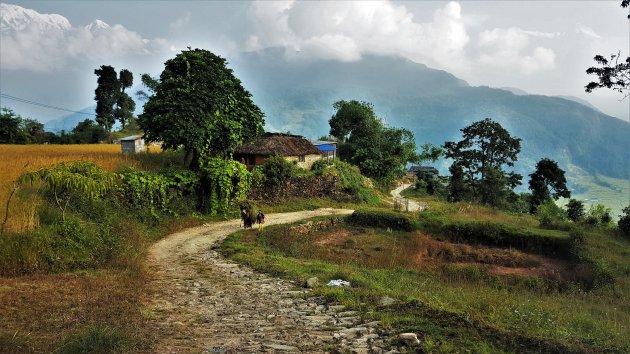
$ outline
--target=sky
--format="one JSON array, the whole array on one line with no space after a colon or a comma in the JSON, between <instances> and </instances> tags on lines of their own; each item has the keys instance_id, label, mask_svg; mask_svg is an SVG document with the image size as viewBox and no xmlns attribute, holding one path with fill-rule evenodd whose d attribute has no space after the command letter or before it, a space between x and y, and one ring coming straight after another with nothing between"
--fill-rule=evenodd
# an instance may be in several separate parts
<instances>
[{"instance_id":1,"label":"sky","mask_svg":"<svg viewBox=\"0 0 630 354\"><path fill-rule=\"evenodd\" d=\"M594 65L593 56L620 53L625 58L630 51L630 22L619 0L603 1L388 1L374 0L365 2L283 1L25 1L3 2L0 14L2 25L0 44L0 90L2 94L77 111L92 106L96 79L92 71L101 65L111 65L118 69L127 68L135 74L148 73L158 77L164 62L187 47L207 49L225 57L230 62L236 62L241 53L272 47L284 47L287 60L334 60L354 62L369 54L401 56L433 68L445 70L475 86L512 87L534 94L575 96L589 101L604 113L630 121L630 98L621 101L622 93L602 89L586 95L583 87L595 77L584 74L587 67ZM0 98L0 105L13 108L17 113L45 122L68 113Z\"/></svg>"}]
</instances>

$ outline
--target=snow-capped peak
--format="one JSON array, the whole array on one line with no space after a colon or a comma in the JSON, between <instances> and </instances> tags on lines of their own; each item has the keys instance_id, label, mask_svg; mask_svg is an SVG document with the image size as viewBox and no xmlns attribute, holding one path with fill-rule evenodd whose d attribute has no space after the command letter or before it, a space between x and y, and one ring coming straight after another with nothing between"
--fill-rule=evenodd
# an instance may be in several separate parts
<instances>
[{"instance_id":1,"label":"snow-capped peak","mask_svg":"<svg viewBox=\"0 0 630 354\"><path fill-rule=\"evenodd\" d=\"M15 5L1 3L0 6L0 28L3 33L14 31L20 31L30 26L35 26L42 31L53 29L64 30L69 30L71 26L70 22L63 16L56 14L41 14L31 9L28 9Z\"/></svg>"},{"instance_id":2,"label":"snow-capped peak","mask_svg":"<svg viewBox=\"0 0 630 354\"><path fill-rule=\"evenodd\" d=\"M103 21L96 19L98 20L95 20L91 23L89 25L85 26L86 29L92 32L98 31L101 30L106 30L112 28L108 24Z\"/></svg>"}]
</instances>

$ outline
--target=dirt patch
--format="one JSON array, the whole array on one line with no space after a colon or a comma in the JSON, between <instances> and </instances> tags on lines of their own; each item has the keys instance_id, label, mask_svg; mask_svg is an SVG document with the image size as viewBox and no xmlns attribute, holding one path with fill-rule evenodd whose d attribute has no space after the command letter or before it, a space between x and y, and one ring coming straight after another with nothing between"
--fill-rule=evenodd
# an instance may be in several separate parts
<instances>
[{"instance_id":1,"label":"dirt patch","mask_svg":"<svg viewBox=\"0 0 630 354\"><path fill-rule=\"evenodd\" d=\"M337 246L341 245L349 239L352 235L351 231L341 229L337 229L330 232L324 233L313 242L317 246Z\"/></svg>"}]
</instances>

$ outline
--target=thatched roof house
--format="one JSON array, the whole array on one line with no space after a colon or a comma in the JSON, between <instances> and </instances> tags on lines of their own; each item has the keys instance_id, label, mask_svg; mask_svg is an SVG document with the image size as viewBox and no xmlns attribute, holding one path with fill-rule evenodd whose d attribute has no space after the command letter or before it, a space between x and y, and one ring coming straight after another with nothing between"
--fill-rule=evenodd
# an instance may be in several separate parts
<instances>
[{"instance_id":1,"label":"thatched roof house","mask_svg":"<svg viewBox=\"0 0 630 354\"><path fill-rule=\"evenodd\" d=\"M241 145L234 150L234 159L243 163L250 169L255 166L263 164L267 157L275 155L279 155L290 161L296 161L301 168L310 168L313 162L321 158L320 150L302 136L277 133L265 133L263 136L256 138L248 144Z\"/></svg>"}]
</instances>

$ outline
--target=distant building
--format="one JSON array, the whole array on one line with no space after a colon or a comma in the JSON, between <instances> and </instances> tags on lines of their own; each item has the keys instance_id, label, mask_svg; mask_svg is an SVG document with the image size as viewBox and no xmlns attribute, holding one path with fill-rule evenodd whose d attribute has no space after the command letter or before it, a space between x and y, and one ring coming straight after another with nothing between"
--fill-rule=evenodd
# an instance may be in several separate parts
<instances>
[{"instance_id":1,"label":"distant building","mask_svg":"<svg viewBox=\"0 0 630 354\"><path fill-rule=\"evenodd\" d=\"M336 159L337 143L336 141L311 141L311 143L319 149L322 159L331 160L332 160Z\"/></svg>"},{"instance_id":2,"label":"distant building","mask_svg":"<svg viewBox=\"0 0 630 354\"><path fill-rule=\"evenodd\" d=\"M145 151L145 142L142 135L134 135L126 137L120 139L122 154L133 154Z\"/></svg>"},{"instance_id":3,"label":"distant building","mask_svg":"<svg viewBox=\"0 0 630 354\"><path fill-rule=\"evenodd\" d=\"M298 166L305 169L309 169L315 161L321 159L321 153L319 149L302 136L277 133L265 133L263 136L256 138L248 144L241 145L234 150L234 159L243 163L251 170L255 166L262 165L269 156L277 155L282 156L289 161L296 161Z\"/></svg>"}]
</instances>

